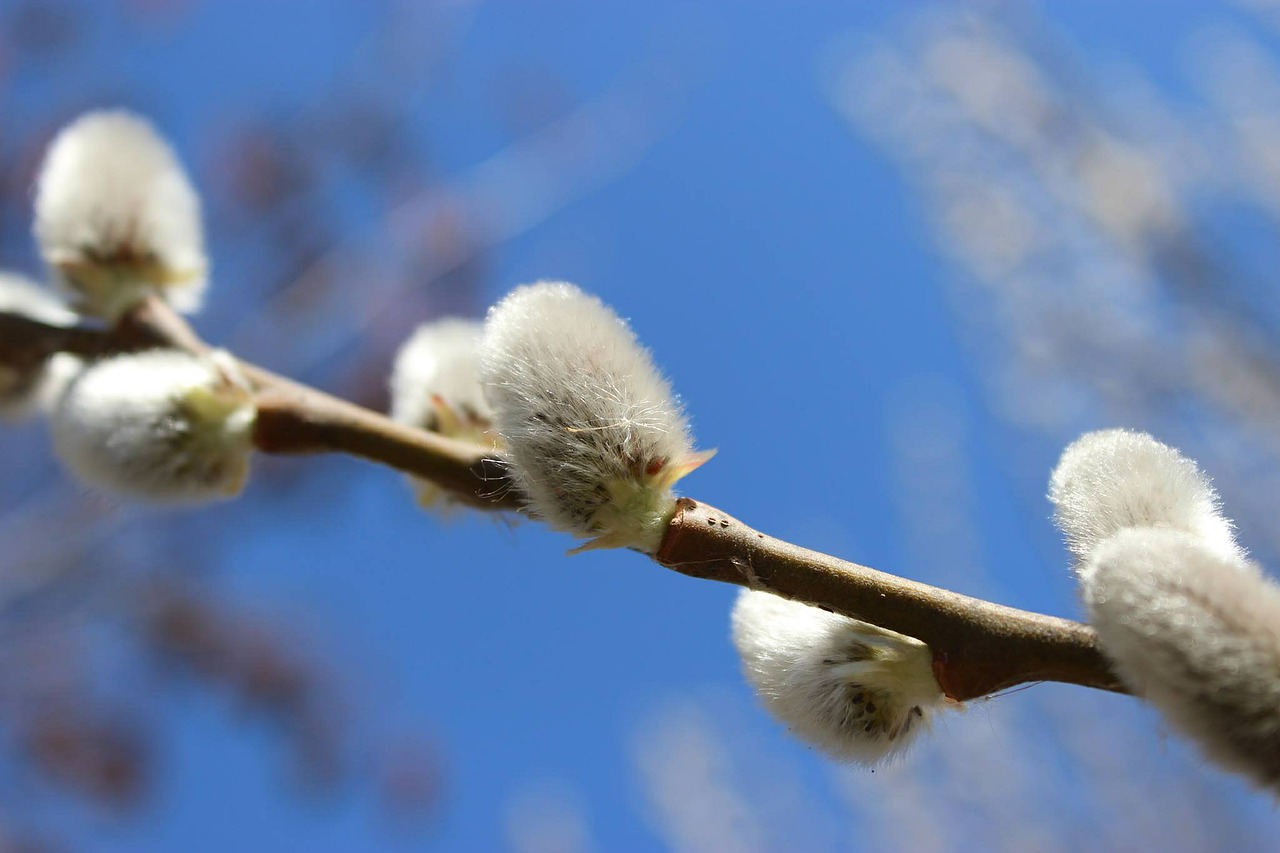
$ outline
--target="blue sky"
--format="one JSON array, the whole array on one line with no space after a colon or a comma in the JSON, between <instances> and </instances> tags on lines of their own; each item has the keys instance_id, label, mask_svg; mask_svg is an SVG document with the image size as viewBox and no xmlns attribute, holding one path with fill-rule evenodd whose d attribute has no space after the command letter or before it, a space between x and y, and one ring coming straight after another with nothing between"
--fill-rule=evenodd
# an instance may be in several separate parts
<instances>
[{"instance_id":1,"label":"blue sky","mask_svg":"<svg viewBox=\"0 0 1280 853\"><path fill-rule=\"evenodd\" d=\"M832 106L828 74L848 53L909 28L903 4L493 4L459 9L431 88L393 103L429 141L434 174L460 177L513 143L502 99L542 74L571 108L629 88L662 95L648 114L660 130L638 159L492 249L483 280L488 301L531 279L568 279L597 294L631 322L686 402L700 446L720 451L683 489L775 535L863 563L1031 609L1076 616L1063 553L1038 495L1059 447L999 415L946 281L959 274L932 231L926 201L881 145L848 124ZM541 795L571 806L595 850L660 850L680 846L655 820L638 758L671 720L704 721L728 751L728 775L753 803L810 802L783 819L760 807L761 849L787 849L798 831L807 849L862 849L859 816L839 794L830 765L768 721L741 680L726 628L734 590L672 574L629 552L564 557L571 540L533 525L466 516L443 522L420 513L399 476L346 460L299 460L320 469L313 500L278 507L279 494L250 488L251 514L217 509L219 575L228 590L305 625L317 653L334 661L353 707L376 709L373 726L425 732L439 747L446 785L441 819L422 833L388 830L360 788L312 802L289 797L269 739L224 707L187 699L168 704L161 723L169 745L156 798L139 817L115 823L80 814L71 825L82 850L505 850L510 816ZM209 163L210 142L233 112L268 112L285 124L361 73L380 4L252 2L205 3L160 25L97 10L90 46L54 73L33 68L7 80L5 99L25 121L119 98L151 112L189 162ZM1135 67L1178 101L1195 92L1185 66L1193 35L1205 24L1241 26L1274 50L1273 34L1236 8L1191 3L1075 3L1016 13L1104 85L1112 66ZM1155 721L1118 696L1079 700L1063 688L1040 686L941 725L935 737L1022 724L1031 706L1075 707L1150 729L1135 760L1153 775L1193 762L1179 746L1161 747ZM236 326L236 276L256 262L242 235L212 232L209 247L218 273L204 330L215 340ZM1241 785L1205 770L1245 849L1275 830L1275 817ZM1045 739L1044 778L1082 822L1096 819L1068 788L1081 766ZM354 191L335 200L357 234L375 244L380 200ZM952 495L956 504L921 518L927 499ZM950 525L964 536L947 544L931 534ZM405 44L440 37L405 29ZM946 565L937 552L959 556L968 568ZM271 350L247 338L242 355ZM198 183L218 182L216 169L203 168ZM978 841L994 828L963 828Z\"/></svg>"}]
</instances>

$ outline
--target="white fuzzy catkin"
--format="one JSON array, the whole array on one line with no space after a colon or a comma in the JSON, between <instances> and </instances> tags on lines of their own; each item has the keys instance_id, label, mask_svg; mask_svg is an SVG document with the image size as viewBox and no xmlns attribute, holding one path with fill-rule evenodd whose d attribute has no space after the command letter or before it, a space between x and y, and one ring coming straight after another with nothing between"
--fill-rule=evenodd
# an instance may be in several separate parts
<instances>
[{"instance_id":1,"label":"white fuzzy catkin","mask_svg":"<svg viewBox=\"0 0 1280 853\"><path fill-rule=\"evenodd\" d=\"M51 416L55 448L65 465L84 482L111 492L160 502L191 503L234 497L246 481L252 447L251 433L255 412L250 391L230 356L220 352L204 359L172 350L157 350L118 356L90 365L69 385Z\"/></svg>"},{"instance_id":2,"label":"white fuzzy catkin","mask_svg":"<svg viewBox=\"0 0 1280 853\"><path fill-rule=\"evenodd\" d=\"M1280 590L1251 565L1194 535L1178 530L1148 528L1124 530L1097 546L1082 581L1082 592L1104 653L1113 660L1124 683L1160 710L1172 726L1198 743L1208 758L1265 786L1280 790Z\"/></svg>"},{"instance_id":3,"label":"white fuzzy catkin","mask_svg":"<svg viewBox=\"0 0 1280 853\"><path fill-rule=\"evenodd\" d=\"M34 230L42 255L57 279L75 296L79 310L112 320L148 293L161 293L178 311L191 312L199 308L207 276L199 198L173 151L146 120L120 109L89 112L67 125L53 140L43 162L36 189Z\"/></svg>"},{"instance_id":4,"label":"white fuzzy catkin","mask_svg":"<svg viewBox=\"0 0 1280 853\"><path fill-rule=\"evenodd\" d=\"M1065 534L1069 549L1076 555L1078 572L1087 570L1089 553L1101 542L1122 529L1133 527L1165 527L1193 533L1225 555L1242 559L1243 553L1235 542L1232 524L1220 513L1218 497L1206 475L1189 459L1146 434L1117 429L1087 433L1066 449L1051 477L1049 497L1055 507L1056 522Z\"/></svg>"},{"instance_id":5,"label":"white fuzzy catkin","mask_svg":"<svg viewBox=\"0 0 1280 853\"><path fill-rule=\"evenodd\" d=\"M22 418L43 407L56 397L69 373L76 369L79 362L71 356L60 353L29 368L21 368L0 364L0 419L15 420ZM50 291L20 275L0 272L0 312L21 315L55 326L72 326L77 320L77 315L72 312Z\"/></svg>"},{"instance_id":6,"label":"white fuzzy catkin","mask_svg":"<svg viewBox=\"0 0 1280 853\"><path fill-rule=\"evenodd\" d=\"M542 282L518 288L488 312L482 346L482 381L507 450L517 488L527 497L531 513L558 529L594 539L577 550L599 547L630 547L652 554L675 507L672 484L711 456L694 451L686 419L670 387L626 323L599 300L564 282Z\"/></svg>"},{"instance_id":7,"label":"white fuzzy catkin","mask_svg":"<svg viewBox=\"0 0 1280 853\"><path fill-rule=\"evenodd\" d=\"M738 598L732 616L733 639L747 677L768 709L798 736L836 758L872 765L904 750L945 700L932 669L932 656L927 645L911 637L764 592L743 589Z\"/></svg>"},{"instance_id":8,"label":"white fuzzy catkin","mask_svg":"<svg viewBox=\"0 0 1280 853\"><path fill-rule=\"evenodd\" d=\"M502 444L493 423L493 413L480 384L480 344L483 328L481 322L459 318L447 318L421 325L403 344L396 358L389 384L392 401L391 416L395 421L489 448L495 448ZM447 492L427 479L410 476L421 506L447 509L456 505Z\"/></svg>"}]
</instances>

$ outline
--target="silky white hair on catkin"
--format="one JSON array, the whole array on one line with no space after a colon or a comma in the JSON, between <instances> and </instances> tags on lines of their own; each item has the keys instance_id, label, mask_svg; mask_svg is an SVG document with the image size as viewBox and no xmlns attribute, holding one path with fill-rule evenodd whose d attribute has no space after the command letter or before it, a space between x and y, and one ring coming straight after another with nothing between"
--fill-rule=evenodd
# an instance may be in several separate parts
<instances>
[{"instance_id":1,"label":"silky white hair on catkin","mask_svg":"<svg viewBox=\"0 0 1280 853\"><path fill-rule=\"evenodd\" d=\"M1181 530L1147 528L1124 530L1097 546L1082 577L1082 593L1103 652L1113 661L1124 683L1162 712L1172 727L1197 743L1208 758L1273 790L1280 788L1280 588L1263 577L1257 567L1194 535Z\"/></svg>"},{"instance_id":2,"label":"silky white hair on catkin","mask_svg":"<svg viewBox=\"0 0 1280 853\"><path fill-rule=\"evenodd\" d=\"M58 353L30 367L18 367L0 364L0 419L17 420L26 417L43 408L60 392L68 375L78 367L78 360L66 354ZM52 292L21 275L0 272L0 312L21 315L53 326L72 326L79 319Z\"/></svg>"},{"instance_id":3,"label":"silky white hair on catkin","mask_svg":"<svg viewBox=\"0 0 1280 853\"><path fill-rule=\"evenodd\" d=\"M480 383L480 348L483 326L479 321L457 318L446 318L420 325L402 346L397 355L390 380L392 419L407 425L439 433L450 438L492 448L501 443L493 423L493 413ZM456 505L447 492L427 479L410 476L421 506L448 509Z\"/></svg>"},{"instance_id":4,"label":"silky white hair on catkin","mask_svg":"<svg viewBox=\"0 0 1280 853\"><path fill-rule=\"evenodd\" d=\"M191 312L198 309L206 282L208 264L204 251L199 198L173 151L146 120L121 109L87 112L60 131L46 153L36 186L34 230L42 255L57 279L75 296L79 310L112 320L147 293L161 293L178 311Z\"/></svg>"},{"instance_id":5,"label":"silky white hair on catkin","mask_svg":"<svg viewBox=\"0 0 1280 853\"><path fill-rule=\"evenodd\" d=\"M732 635L747 677L768 710L800 738L836 758L872 765L904 751L945 699L933 673L930 647L914 638L761 591L743 590L739 595L732 616Z\"/></svg>"},{"instance_id":6,"label":"silky white hair on catkin","mask_svg":"<svg viewBox=\"0 0 1280 853\"><path fill-rule=\"evenodd\" d=\"M254 414L251 392L230 356L220 353L202 358L171 350L154 350L135 354L121 355L92 364L70 383L51 415L55 450L68 469L85 483L118 494L168 503L193 503L228 498L238 494L246 480L251 452Z\"/></svg>"},{"instance_id":7,"label":"silky white hair on catkin","mask_svg":"<svg viewBox=\"0 0 1280 853\"><path fill-rule=\"evenodd\" d=\"M482 381L505 445L515 485L526 496L531 514L579 537L596 537L578 550L595 547L630 547L653 554L675 506L672 484L711 456L694 451L687 421L669 385L627 324L596 298L565 282L541 282L516 289L488 312L482 346Z\"/></svg>"},{"instance_id":8,"label":"silky white hair on catkin","mask_svg":"<svg viewBox=\"0 0 1280 853\"><path fill-rule=\"evenodd\" d=\"M1049 498L1054 505L1056 520L1077 560L1077 571L1086 571L1091 550L1124 527L1165 527L1193 533L1225 555L1243 559L1243 553L1236 543L1232 524L1220 512L1218 497L1208 478L1193 461L1146 434L1119 429L1089 432L1066 448L1050 479Z\"/></svg>"}]
</instances>

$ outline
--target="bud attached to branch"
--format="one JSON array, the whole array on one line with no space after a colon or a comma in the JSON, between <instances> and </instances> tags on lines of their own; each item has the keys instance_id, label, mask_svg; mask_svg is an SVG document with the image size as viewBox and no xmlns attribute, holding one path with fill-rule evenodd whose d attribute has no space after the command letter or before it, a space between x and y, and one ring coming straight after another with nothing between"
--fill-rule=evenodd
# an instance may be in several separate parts
<instances>
[{"instance_id":1,"label":"bud attached to branch","mask_svg":"<svg viewBox=\"0 0 1280 853\"><path fill-rule=\"evenodd\" d=\"M1280 790L1280 588L1263 578L1255 566L1223 552L1219 545L1180 530L1146 528L1122 531L1096 548L1082 577L1082 592L1103 649L1128 685L1162 712L1170 725L1199 744L1206 756L1224 767L1247 776L1260 785Z\"/></svg>"},{"instance_id":2,"label":"bud attached to branch","mask_svg":"<svg viewBox=\"0 0 1280 853\"><path fill-rule=\"evenodd\" d=\"M63 129L53 140L42 165L36 189L34 230L42 255L57 279L74 294L79 310L112 321L147 294L159 293L179 311L191 312L199 308L207 273L198 197L173 151L145 120L124 110L88 112Z\"/></svg>"},{"instance_id":3,"label":"bud attached to branch","mask_svg":"<svg viewBox=\"0 0 1280 853\"><path fill-rule=\"evenodd\" d=\"M504 442L516 487L527 496L530 513L554 527L592 540L576 550L625 546L652 554L659 544L666 524L675 510L674 483L711 457L693 450L688 424L671 389L629 327L599 300L566 283L545 282L519 287L489 312L482 347L482 380Z\"/></svg>"},{"instance_id":4,"label":"bud attached to branch","mask_svg":"<svg viewBox=\"0 0 1280 853\"><path fill-rule=\"evenodd\" d=\"M502 442L493 423L493 413L480 384L480 345L483 328L479 322L457 318L449 318L421 325L403 344L397 356L390 381L392 401L391 416L396 421L489 449L500 449ZM421 506L450 508L456 504L446 490L423 478L410 476Z\"/></svg>"},{"instance_id":5,"label":"bud attached to branch","mask_svg":"<svg viewBox=\"0 0 1280 853\"><path fill-rule=\"evenodd\" d=\"M1195 462L1146 435L1117 429L1088 434L1067 448L1051 479L1050 496L1057 508L1057 519L1078 559L1080 589L1101 648L1128 687L1159 709L1173 727L1196 742L1209 758L1266 786L1280 787L1280 588L1267 581L1234 541L1232 522L1221 514L1217 495Z\"/></svg>"},{"instance_id":6,"label":"bud attached to branch","mask_svg":"<svg viewBox=\"0 0 1280 853\"><path fill-rule=\"evenodd\" d=\"M1243 554L1235 542L1232 524L1220 512L1219 499L1209 480L1196 463L1144 433L1115 429L1088 433L1066 448L1050 480L1049 497L1054 505L1056 520L1077 560L1078 571L1087 571L1090 552L1100 543L1126 527L1164 527L1189 532L1227 556L1242 558Z\"/></svg>"},{"instance_id":7,"label":"bud attached to branch","mask_svg":"<svg viewBox=\"0 0 1280 853\"><path fill-rule=\"evenodd\" d=\"M745 589L739 596L733 614L733 638L747 676L768 709L799 737L837 758L871 765L902 752L945 700L932 669L932 655L927 645L913 638L768 593Z\"/></svg>"},{"instance_id":8,"label":"bud attached to branch","mask_svg":"<svg viewBox=\"0 0 1280 853\"><path fill-rule=\"evenodd\" d=\"M239 493L248 475L254 413L252 395L233 360L223 352L202 358L171 350L157 350L118 356L90 365L70 384L51 415L55 447L66 466L84 482L111 492L160 502L195 503L231 497Z\"/></svg>"}]
</instances>

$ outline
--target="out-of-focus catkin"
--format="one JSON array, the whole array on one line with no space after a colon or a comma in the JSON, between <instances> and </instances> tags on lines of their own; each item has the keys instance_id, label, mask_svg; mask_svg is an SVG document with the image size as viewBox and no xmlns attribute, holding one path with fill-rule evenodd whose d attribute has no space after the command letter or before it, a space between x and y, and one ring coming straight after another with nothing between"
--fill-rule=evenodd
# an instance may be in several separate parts
<instances>
[{"instance_id":1,"label":"out-of-focus catkin","mask_svg":"<svg viewBox=\"0 0 1280 853\"><path fill-rule=\"evenodd\" d=\"M47 150L36 185L34 232L44 259L56 280L66 287L81 312L113 320L148 294L160 294L182 313L198 310L206 283L208 262L204 250L199 198L173 151L146 120L124 110L102 110L86 113L61 130Z\"/></svg>"},{"instance_id":2,"label":"out-of-focus catkin","mask_svg":"<svg viewBox=\"0 0 1280 853\"><path fill-rule=\"evenodd\" d=\"M243 488L249 468L255 411L251 392L232 359L223 352L202 358L167 349L116 356L88 366L68 387L51 414L55 448L69 470L90 485L122 495L168 503L195 503L232 497Z\"/></svg>"},{"instance_id":3,"label":"out-of-focus catkin","mask_svg":"<svg viewBox=\"0 0 1280 853\"><path fill-rule=\"evenodd\" d=\"M453 439L497 450L503 443L493 423L493 413L480 384L480 345L483 328L479 321L456 318L447 318L423 324L405 341L397 355L390 380L391 416L401 423L439 433ZM410 476L410 480L422 506L450 510L458 505L448 491L423 478Z\"/></svg>"}]
</instances>

